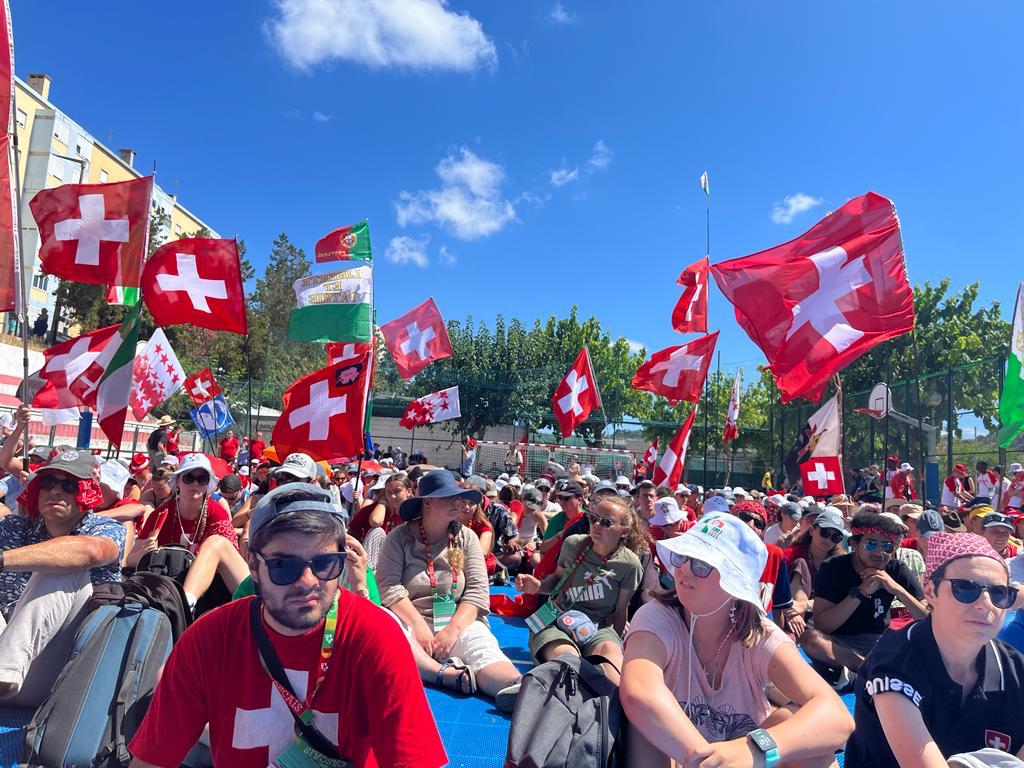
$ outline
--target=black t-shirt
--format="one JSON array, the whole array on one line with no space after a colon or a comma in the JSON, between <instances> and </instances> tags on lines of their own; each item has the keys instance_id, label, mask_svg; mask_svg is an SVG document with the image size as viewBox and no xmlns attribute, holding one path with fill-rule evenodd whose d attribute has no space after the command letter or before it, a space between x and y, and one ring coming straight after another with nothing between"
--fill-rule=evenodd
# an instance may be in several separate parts
<instances>
[{"instance_id":1,"label":"black t-shirt","mask_svg":"<svg viewBox=\"0 0 1024 768\"><path fill-rule=\"evenodd\" d=\"M837 604L849 595L852 588L861 584L861 577L853 567L853 553L831 557L820 566L815 588L815 596L823 598L830 603ZM831 634L838 635L852 635L864 633L881 634L887 627L888 610L895 596L880 586L868 599L864 599L846 621ZM923 592L917 577L905 566L892 557L884 569L895 581L917 599L923 599Z\"/></svg>"},{"instance_id":2,"label":"black t-shirt","mask_svg":"<svg viewBox=\"0 0 1024 768\"><path fill-rule=\"evenodd\" d=\"M861 666L855 685L855 729L846 746L845 764L859 768L900 768L889 746L872 700L876 694L888 692L903 693L920 711L925 725L944 757L992 746L1014 755L1024 744L1024 655L1001 641L990 641L977 657L978 681L961 706L962 688L949 677L935 641L930 617L884 635Z\"/></svg>"},{"instance_id":3,"label":"black t-shirt","mask_svg":"<svg viewBox=\"0 0 1024 768\"><path fill-rule=\"evenodd\" d=\"M167 430L162 427L155 430L151 433L147 442L147 450L152 451L158 451L163 449L167 440Z\"/></svg>"}]
</instances>

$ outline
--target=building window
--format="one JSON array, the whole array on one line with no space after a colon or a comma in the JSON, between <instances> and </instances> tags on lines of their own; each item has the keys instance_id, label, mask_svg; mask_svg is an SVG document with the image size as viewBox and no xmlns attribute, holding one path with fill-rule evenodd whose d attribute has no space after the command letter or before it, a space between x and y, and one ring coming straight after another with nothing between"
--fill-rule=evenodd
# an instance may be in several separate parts
<instances>
[{"instance_id":1,"label":"building window","mask_svg":"<svg viewBox=\"0 0 1024 768\"><path fill-rule=\"evenodd\" d=\"M176 225L175 226L175 234L179 236L182 234L182 228L180 224Z\"/></svg>"},{"instance_id":2,"label":"building window","mask_svg":"<svg viewBox=\"0 0 1024 768\"><path fill-rule=\"evenodd\" d=\"M27 123L27 113L20 109L18 109L16 115L17 125L21 127L25 127Z\"/></svg>"},{"instance_id":3,"label":"building window","mask_svg":"<svg viewBox=\"0 0 1024 768\"><path fill-rule=\"evenodd\" d=\"M48 286L48 275L44 273L41 272L34 274L32 283L34 288L41 290L46 291Z\"/></svg>"},{"instance_id":4,"label":"building window","mask_svg":"<svg viewBox=\"0 0 1024 768\"><path fill-rule=\"evenodd\" d=\"M99 178L101 183L106 183L109 178L107 170L100 170Z\"/></svg>"}]
</instances>

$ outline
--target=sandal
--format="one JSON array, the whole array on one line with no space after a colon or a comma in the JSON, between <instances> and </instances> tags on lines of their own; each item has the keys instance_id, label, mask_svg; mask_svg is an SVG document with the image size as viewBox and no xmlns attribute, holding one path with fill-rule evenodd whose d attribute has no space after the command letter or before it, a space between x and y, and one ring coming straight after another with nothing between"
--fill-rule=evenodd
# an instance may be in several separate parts
<instances>
[{"instance_id":1,"label":"sandal","mask_svg":"<svg viewBox=\"0 0 1024 768\"><path fill-rule=\"evenodd\" d=\"M443 662L436 674L435 683L439 688L451 690L467 696L472 696L478 691L474 672L460 657L452 657ZM453 678L446 678L444 674L449 667L461 671ZM454 679L456 682L454 686L445 684L445 679ZM467 678L469 683L469 690L464 690L464 682Z\"/></svg>"}]
</instances>

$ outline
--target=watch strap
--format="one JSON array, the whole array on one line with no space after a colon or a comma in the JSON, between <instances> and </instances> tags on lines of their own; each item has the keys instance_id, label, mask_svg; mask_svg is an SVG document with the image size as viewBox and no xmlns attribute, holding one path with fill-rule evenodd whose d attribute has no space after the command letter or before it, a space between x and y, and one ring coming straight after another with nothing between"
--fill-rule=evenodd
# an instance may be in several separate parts
<instances>
[{"instance_id":1,"label":"watch strap","mask_svg":"<svg viewBox=\"0 0 1024 768\"><path fill-rule=\"evenodd\" d=\"M748 734L748 738L754 745L757 750L764 756L766 768L772 768L780 762L780 756L775 742L771 735L763 728L758 728Z\"/></svg>"}]
</instances>

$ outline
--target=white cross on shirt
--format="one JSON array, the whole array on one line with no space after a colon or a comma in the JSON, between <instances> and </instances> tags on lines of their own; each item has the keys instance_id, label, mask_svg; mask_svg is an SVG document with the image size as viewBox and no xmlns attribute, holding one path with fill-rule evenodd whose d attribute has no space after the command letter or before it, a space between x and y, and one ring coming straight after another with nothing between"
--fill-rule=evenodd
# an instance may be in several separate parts
<instances>
[{"instance_id":1,"label":"white cross on shirt","mask_svg":"<svg viewBox=\"0 0 1024 768\"><path fill-rule=\"evenodd\" d=\"M859 257L846 265L847 252L838 246L809 257L818 272L819 287L792 308L794 320L786 335L787 340L806 324L810 324L838 353L847 349L862 336L863 332L851 326L837 304L842 298L851 294L859 287L870 284L873 278L864 266L864 256Z\"/></svg>"},{"instance_id":2,"label":"white cross on shirt","mask_svg":"<svg viewBox=\"0 0 1024 768\"><path fill-rule=\"evenodd\" d=\"M699 370L704 356L687 354L683 347L670 354L668 359L659 362L650 368L652 372L665 372L662 382L666 387L674 387L678 386L680 376L683 371L690 370Z\"/></svg>"},{"instance_id":3,"label":"white cross on shirt","mask_svg":"<svg viewBox=\"0 0 1024 768\"><path fill-rule=\"evenodd\" d=\"M567 413L571 410L577 416L583 413L583 408L579 401L582 393L589 389L589 383L585 375L579 375L575 369L570 371L567 377L566 382L570 388L569 392L558 400L558 404L560 409L563 413Z\"/></svg>"},{"instance_id":4,"label":"white cross on shirt","mask_svg":"<svg viewBox=\"0 0 1024 768\"><path fill-rule=\"evenodd\" d=\"M824 464L820 462L815 462L813 471L808 473L808 480L816 484L820 491L828 487L829 483L835 479L835 473L827 470Z\"/></svg>"},{"instance_id":5,"label":"white cross on shirt","mask_svg":"<svg viewBox=\"0 0 1024 768\"><path fill-rule=\"evenodd\" d=\"M87 194L79 197L80 218L63 220L54 224L54 236L59 241L77 241L75 264L99 265L99 247L101 241L116 242L129 242L129 219L105 219L105 202L102 194Z\"/></svg>"},{"instance_id":6,"label":"white cross on shirt","mask_svg":"<svg viewBox=\"0 0 1024 768\"><path fill-rule=\"evenodd\" d=\"M436 337L433 328L429 326L421 331L416 321L405 327L408 335L408 339L401 343L400 347L403 354L408 355L414 350L421 360L427 359L430 355L427 344Z\"/></svg>"},{"instance_id":7,"label":"white cross on shirt","mask_svg":"<svg viewBox=\"0 0 1024 768\"><path fill-rule=\"evenodd\" d=\"M329 386L326 380L314 382L310 389L310 402L306 405L297 408L289 413L289 428L294 429L303 424L309 424L309 441L323 441L327 439L329 432L329 421L332 416L347 413L347 394L329 398Z\"/></svg>"},{"instance_id":8,"label":"white cross on shirt","mask_svg":"<svg viewBox=\"0 0 1024 768\"><path fill-rule=\"evenodd\" d=\"M189 253L176 253L177 275L163 273L156 276L158 286L163 290L170 292L186 292L193 308L204 313L212 313L208 302L208 298L226 299L228 295L225 281L221 280L201 278L198 273L196 255Z\"/></svg>"}]
</instances>

